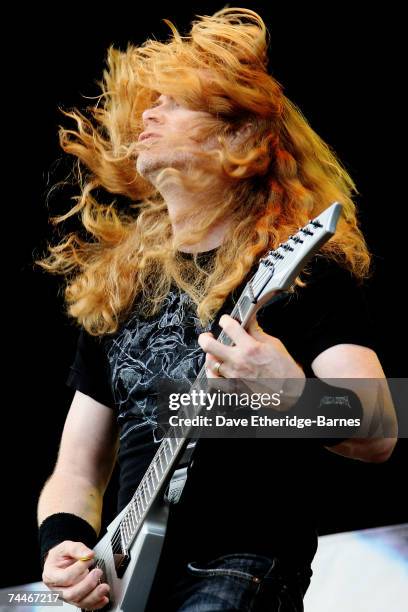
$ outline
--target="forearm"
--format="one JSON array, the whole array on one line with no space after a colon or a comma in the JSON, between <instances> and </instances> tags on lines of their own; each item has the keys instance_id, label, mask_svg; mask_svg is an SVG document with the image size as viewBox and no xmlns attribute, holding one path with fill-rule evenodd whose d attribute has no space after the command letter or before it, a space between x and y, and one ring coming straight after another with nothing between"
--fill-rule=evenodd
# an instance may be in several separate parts
<instances>
[{"instance_id":1,"label":"forearm","mask_svg":"<svg viewBox=\"0 0 408 612\"><path fill-rule=\"evenodd\" d=\"M48 479L41 492L38 504L37 512L38 526L50 515L61 512L72 513L86 520L94 529L98 535L101 528L101 522L103 495L99 489L87 480L76 475L68 474L60 472L54 472L50 478Z\"/></svg>"},{"instance_id":2,"label":"forearm","mask_svg":"<svg viewBox=\"0 0 408 612\"><path fill-rule=\"evenodd\" d=\"M385 379L359 380L350 380L346 381L348 387L353 389L359 398L362 410L362 423L357 436L343 441L338 444L326 448L332 452L350 458L370 462L383 462L389 458L397 441L398 427L395 411L387 383Z\"/></svg>"}]
</instances>

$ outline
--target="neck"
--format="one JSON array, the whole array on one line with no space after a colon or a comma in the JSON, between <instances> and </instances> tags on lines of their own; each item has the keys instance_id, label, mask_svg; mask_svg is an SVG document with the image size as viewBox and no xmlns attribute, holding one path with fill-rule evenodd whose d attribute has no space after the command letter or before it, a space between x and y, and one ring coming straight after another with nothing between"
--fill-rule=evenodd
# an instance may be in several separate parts
<instances>
[{"instance_id":1,"label":"neck","mask_svg":"<svg viewBox=\"0 0 408 612\"><path fill-rule=\"evenodd\" d=\"M189 236L193 233L199 223L205 219L206 211L211 210L216 206L220 198L220 190L217 194L206 192L191 193L179 186L176 187L172 186L172 188L160 191L166 203L175 241L182 239L183 235ZM193 244L181 242L178 248L179 251L189 253L205 252L216 248L222 244L230 225L230 219L223 219L212 226L206 234Z\"/></svg>"},{"instance_id":2,"label":"neck","mask_svg":"<svg viewBox=\"0 0 408 612\"><path fill-rule=\"evenodd\" d=\"M218 247L223 243L224 237L228 229L229 225L228 221L224 221L212 227L210 231L201 239L193 244L181 244L178 249L179 251L187 253L196 253L209 251ZM176 239L181 230L176 224L172 224L174 235ZM182 227L183 232L187 229L188 231L188 226Z\"/></svg>"}]
</instances>

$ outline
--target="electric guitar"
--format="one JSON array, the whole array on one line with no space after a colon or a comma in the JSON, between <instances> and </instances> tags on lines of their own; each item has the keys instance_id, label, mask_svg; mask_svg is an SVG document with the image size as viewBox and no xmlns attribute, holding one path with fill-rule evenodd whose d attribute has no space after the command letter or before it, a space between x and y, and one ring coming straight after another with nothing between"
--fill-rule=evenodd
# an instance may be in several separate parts
<instances>
[{"instance_id":1,"label":"electric guitar","mask_svg":"<svg viewBox=\"0 0 408 612\"><path fill-rule=\"evenodd\" d=\"M170 504L178 500L186 479L187 467L177 468L193 451L195 443L188 439L190 428L185 427L166 436L161 443L153 459L129 503L109 525L106 533L95 547L95 567L101 568L104 574L100 581L110 584L110 602L102 609L114 612L144 612L160 557L166 530ZM318 216L309 222L276 249L268 252L259 262L259 268L246 285L230 315L245 328L258 309L283 291L288 291L307 262L335 232L342 207L341 203L335 202ZM228 336L222 331L217 339L224 344L233 344ZM207 378L203 366L194 384L199 384Z\"/></svg>"}]
</instances>

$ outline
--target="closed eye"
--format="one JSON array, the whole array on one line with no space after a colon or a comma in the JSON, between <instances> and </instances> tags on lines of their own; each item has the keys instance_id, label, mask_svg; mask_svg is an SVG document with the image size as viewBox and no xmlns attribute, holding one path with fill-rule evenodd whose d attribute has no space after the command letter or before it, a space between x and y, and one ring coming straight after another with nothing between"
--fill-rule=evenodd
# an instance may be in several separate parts
<instances>
[{"instance_id":1,"label":"closed eye","mask_svg":"<svg viewBox=\"0 0 408 612\"><path fill-rule=\"evenodd\" d=\"M162 102L165 102L164 96L160 96L153 104L152 102L151 108L154 108L161 105ZM174 99L172 96L166 96L169 101L174 105L179 106L179 105Z\"/></svg>"}]
</instances>

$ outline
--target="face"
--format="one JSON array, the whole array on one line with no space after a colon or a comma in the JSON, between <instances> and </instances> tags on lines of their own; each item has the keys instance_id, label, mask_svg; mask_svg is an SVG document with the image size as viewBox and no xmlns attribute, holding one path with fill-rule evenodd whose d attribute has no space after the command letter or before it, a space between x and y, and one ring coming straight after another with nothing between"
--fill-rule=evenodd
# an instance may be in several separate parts
<instances>
[{"instance_id":1,"label":"face","mask_svg":"<svg viewBox=\"0 0 408 612\"><path fill-rule=\"evenodd\" d=\"M137 171L146 178L154 182L155 173L166 167L181 169L186 167L194 161L194 151L204 148L206 143L202 142L194 136L195 132L194 128L199 126L203 119L210 117L209 113L192 110L179 104L170 96L161 95L152 107L144 111L142 117L144 130L140 135L138 142L140 146L137 161ZM188 146L189 151L177 151L176 146Z\"/></svg>"}]
</instances>

